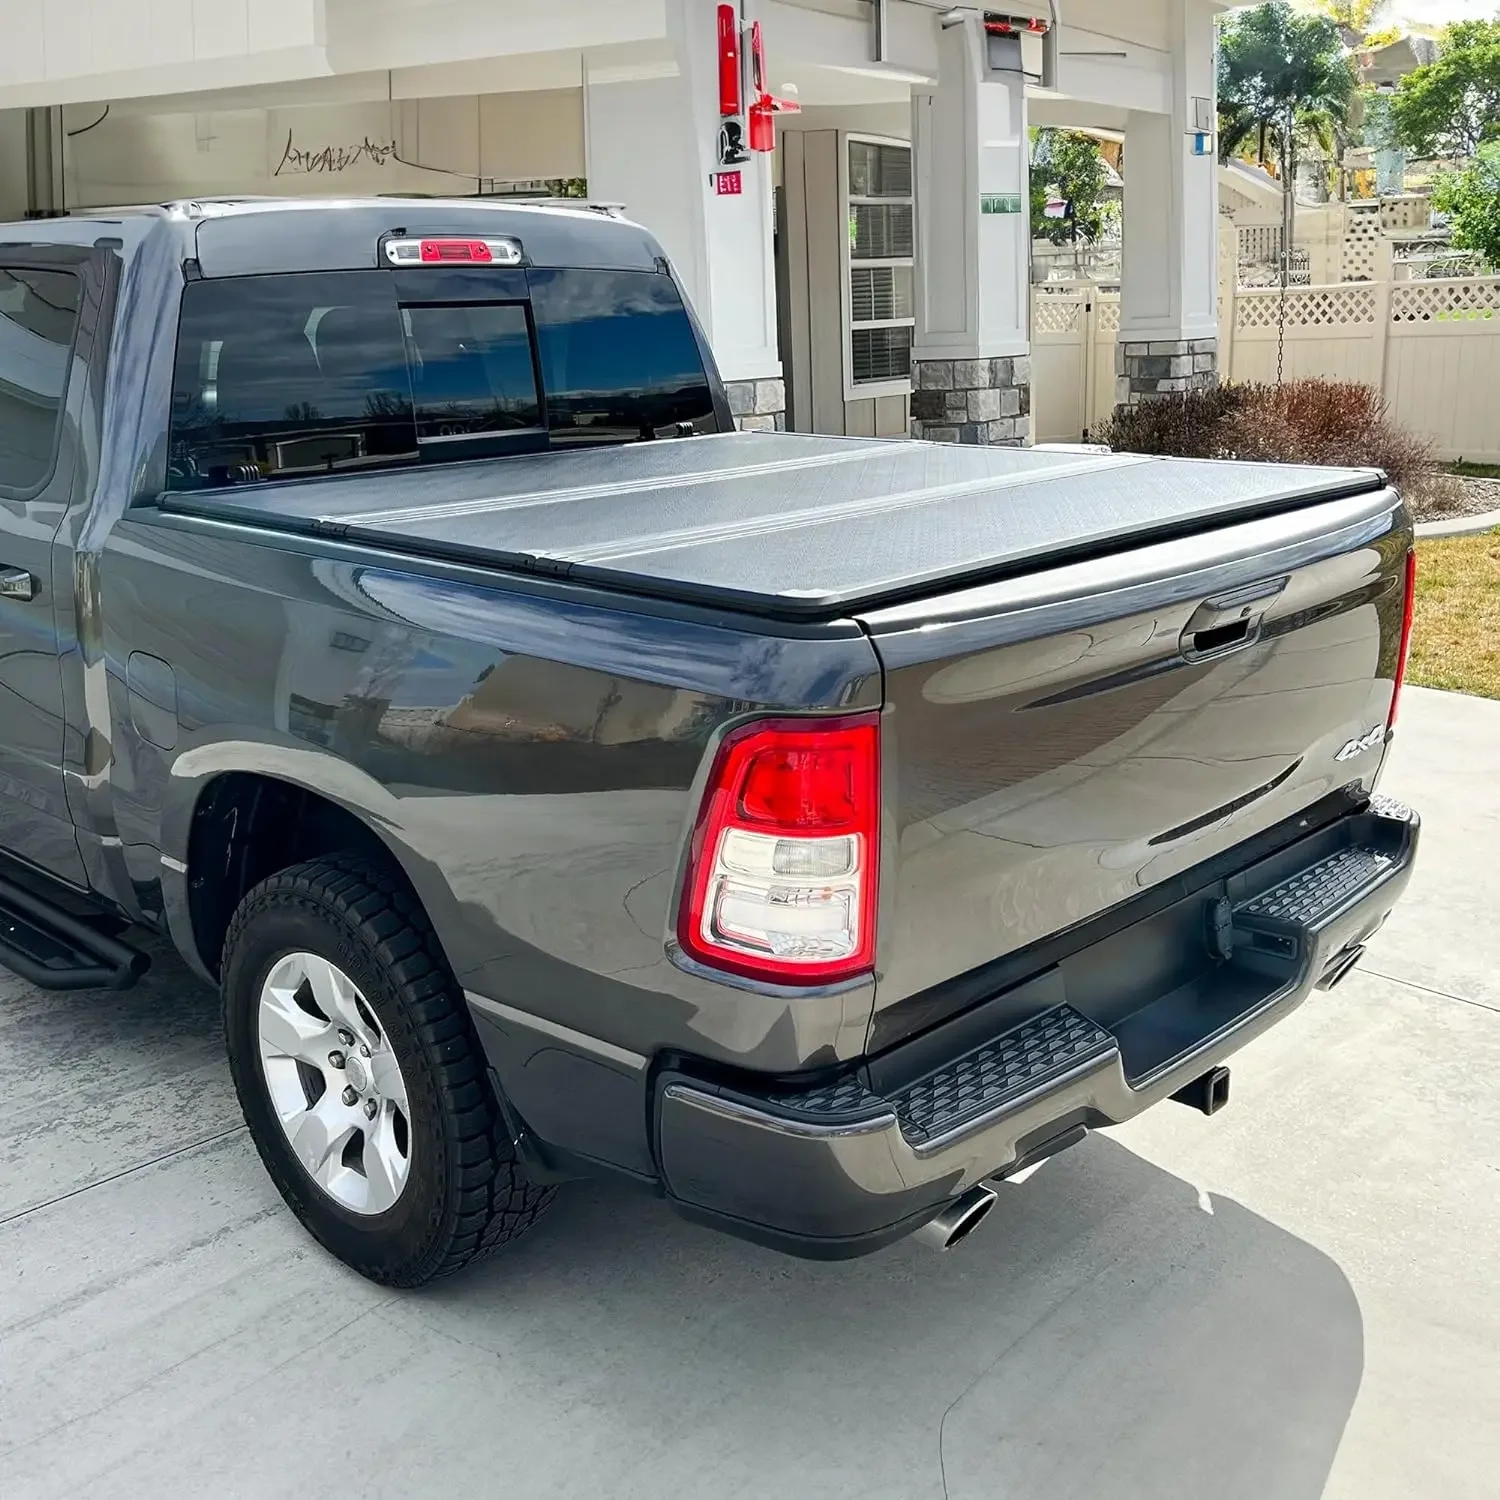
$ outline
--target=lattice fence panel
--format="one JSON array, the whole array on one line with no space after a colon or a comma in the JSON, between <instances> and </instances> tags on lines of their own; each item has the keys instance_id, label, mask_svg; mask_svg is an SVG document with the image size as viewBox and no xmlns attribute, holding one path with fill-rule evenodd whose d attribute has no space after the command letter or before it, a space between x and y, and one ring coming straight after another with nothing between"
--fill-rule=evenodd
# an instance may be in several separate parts
<instances>
[{"instance_id":1,"label":"lattice fence panel","mask_svg":"<svg viewBox=\"0 0 1500 1500\"><path fill-rule=\"evenodd\" d=\"M1100 296L1095 303L1095 324L1097 332L1114 334L1119 331L1121 320L1121 304L1118 296L1112 297Z\"/></svg>"},{"instance_id":2,"label":"lattice fence panel","mask_svg":"<svg viewBox=\"0 0 1500 1500\"><path fill-rule=\"evenodd\" d=\"M1033 300L1033 334L1061 334L1078 333L1081 329L1084 305L1082 297L1076 294L1056 295L1039 294Z\"/></svg>"},{"instance_id":3,"label":"lattice fence panel","mask_svg":"<svg viewBox=\"0 0 1500 1500\"><path fill-rule=\"evenodd\" d=\"M1375 323L1376 290L1370 285L1344 286L1290 289L1286 295L1285 324L1287 328L1333 328ZM1280 291L1242 291L1237 296L1237 329L1276 328L1280 322Z\"/></svg>"},{"instance_id":4,"label":"lattice fence panel","mask_svg":"<svg viewBox=\"0 0 1500 1500\"><path fill-rule=\"evenodd\" d=\"M1450 280L1424 280L1395 283L1392 288L1391 321L1393 325L1452 323L1456 325L1500 319L1500 278L1467 278Z\"/></svg>"}]
</instances>

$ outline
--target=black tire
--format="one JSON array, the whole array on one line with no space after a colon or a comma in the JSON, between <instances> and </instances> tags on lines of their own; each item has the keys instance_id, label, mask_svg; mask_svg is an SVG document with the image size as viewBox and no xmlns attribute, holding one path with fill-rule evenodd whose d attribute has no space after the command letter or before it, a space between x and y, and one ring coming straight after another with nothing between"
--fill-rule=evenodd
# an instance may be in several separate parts
<instances>
[{"instance_id":1,"label":"black tire","mask_svg":"<svg viewBox=\"0 0 1500 1500\"><path fill-rule=\"evenodd\" d=\"M293 866L250 890L230 922L222 968L225 1030L232 1075L248 1128L270 1176L296 1217L325 1248L362 1275L387 1286L414 1287L457 1270L528 1230L553 1196L527 1179L514 1151L465 1002L425 915L399 877L360 858L340 856ZM259 1049L257 1013L262 986L275 962L297 950L316 954L341 968L369 1001L403 1072L410 1109L410 1169L399 1199L382 1215L357 1215L324 1192L300 1164L271 1105Z\"/></svg>"}]
</instances>

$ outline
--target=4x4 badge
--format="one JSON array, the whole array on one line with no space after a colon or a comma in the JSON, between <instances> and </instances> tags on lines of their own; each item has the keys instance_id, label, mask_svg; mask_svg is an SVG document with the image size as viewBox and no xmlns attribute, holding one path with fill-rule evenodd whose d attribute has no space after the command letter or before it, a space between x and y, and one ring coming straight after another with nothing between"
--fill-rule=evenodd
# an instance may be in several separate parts
<instances>
[{"instance_id":1,"label":"4x4 badge","mask_svg":"<svg viewBox=\"0 0 1500 1500\"><path fill-rule=\"evenodd\" d=\"M1347 761L1377 746L1383 742L1385 734L1384 726L1376 725L1359 738L1352 739L1344 744L1335 756L1335 760L1341 762Z\"/></svg>"}]
</instances>

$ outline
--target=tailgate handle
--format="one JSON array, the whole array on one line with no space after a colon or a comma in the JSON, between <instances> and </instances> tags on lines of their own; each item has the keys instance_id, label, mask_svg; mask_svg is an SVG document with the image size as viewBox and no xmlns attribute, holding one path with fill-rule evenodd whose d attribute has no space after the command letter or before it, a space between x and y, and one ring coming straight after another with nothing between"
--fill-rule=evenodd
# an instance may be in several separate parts
<instances>
[{"instance_id":1,"label":"tailgate handle","mask_svg":"<svg viewBox=\"0 0 1500 1500\"><path fill-rule=\"evenodd\" d=\"M1189 660L1203 659L1254 643L1260 636L1262 620L1271 602L1281 594L1289 581L1289 577L1283 577L1258 583L1205 600L1194 611L1183 631L1180 641L1181 653Z\"/></svg>"}]
</instances>

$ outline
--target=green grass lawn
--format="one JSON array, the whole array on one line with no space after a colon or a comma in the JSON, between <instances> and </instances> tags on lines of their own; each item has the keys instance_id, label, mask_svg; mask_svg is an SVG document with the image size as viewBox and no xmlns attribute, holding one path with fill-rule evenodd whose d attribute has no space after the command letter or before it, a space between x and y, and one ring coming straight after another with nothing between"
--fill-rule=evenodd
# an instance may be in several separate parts
<instances>
[{"instance_id":1,"label":"green grass lawn","mask_svg":"<svg viewBox=\"0 0 1500 1500\"><path fill-rule=\"evenodd\" d=\"M1418 540L1416 602L1408 681L1421 685L1500 699L1500 530L1475 535Z\"/></svg>"}]
</instances>

